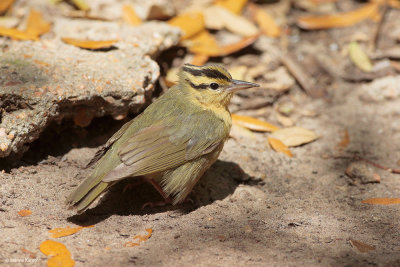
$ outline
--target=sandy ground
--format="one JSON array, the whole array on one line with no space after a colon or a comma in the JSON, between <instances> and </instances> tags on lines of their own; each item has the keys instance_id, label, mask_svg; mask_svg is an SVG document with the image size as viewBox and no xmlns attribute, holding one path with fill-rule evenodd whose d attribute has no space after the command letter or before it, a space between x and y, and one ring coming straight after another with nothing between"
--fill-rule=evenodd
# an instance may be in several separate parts
<instances>
[{"instance_id":1,"label":"sandy ground","mask_svg":"<svg viewBox=\"0 0 400 267\"><path fill-rule=\"evenodd\" d=\"M359 97L364 93L361 86L340 84L329 101L303 97L302 108L315 111L316 117L301 117L295 124L314 130L322 137L315 142L293 149L295 157L291 159L268 148L266 144L266 134L256 133L254 139L228 140L219 161L206 173L191 195L191 201L175 207L141 208L143 204L160 198L151 186L144 184L134 187L126 187L131 181L122 182L113 188L96 207L79 216L64 208L63 201L88 171L83 168L97 149L122 124L109 118L97 119L86 129L74 128L71 122L51 126L33 146L26 156L12 168L10 164L0 176L1 182L0 196L1 200L0 217L1 233L0 258L5 265L28 258L30 250L36 258L29 263L16 263L11 266L43 266L48 258L37 249L42 241L50 238L48 230L58 227L85 225L95 225L70 236L55 239L68 247L77 266L112 266L134 264L148 266L340 266L400 266L400 205L385 206L362 204L362 200L373 197L396 197L400 191L400 176L373 167L372 171L380 175L382 182L363 184L345 176L345 170L354 159L354 154L394 168L400 158L399 140L400 136L400 99L380 102L362 102ZM123 247L138 234L145 235L145 228L153 228L153 234L150 239L135 247ZM376 249L363 253L351 246L350 240L357 240L372 246ZM337 150L345 129L349 131L350 145L343 151ZM32 216L21 217L16 212L23 209L33 210Z\"/></svg>"}]
</instances>

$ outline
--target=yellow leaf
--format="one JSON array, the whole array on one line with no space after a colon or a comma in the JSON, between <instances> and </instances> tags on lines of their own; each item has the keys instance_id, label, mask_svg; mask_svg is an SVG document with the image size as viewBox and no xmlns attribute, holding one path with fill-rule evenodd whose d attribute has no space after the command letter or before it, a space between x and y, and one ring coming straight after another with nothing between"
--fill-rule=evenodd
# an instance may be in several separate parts
<instances>
[{"instance_id":1,"label":"yellow leaf","mask_svg":"<svg viewBox=\"0 0 400 267\"><path fill-rule=\"evenodd\" d=\"M47 231L50 233L52 233L51 237L53 238L57 238L66 236L74 234L79 231L83 229L84 228L90 228L94 226L92 224L91 226L81 227L70 228L68 225L66 228L57 228Z\"/></svg>"},{"instance_id":2,"label":"yellow leaf","mask_svg":"<svg viewBox=\"0 0 400 267\"><path fill-rule=\"evenodd\" d=\"M11 6L13 4L14 0L1 0L0 3L0 14L2 14L6 12Z\"/></svg>"},{"instance_id":3,"label":"yellow leaf","mask_svg":"<svg viewBox=\"0 0 400 267\"><path fill-rule=\"evenodd\" d=\"M363 253L368 252L376 249L372 246L357 240L351 240L349 241L352 247L357 249L359 251Z\"/></svg>"},{"instance_id":4,"label":"yellow leaf","mask_svg":"<svg viewBox=\"0 0 400 267\"><path fill-rule=\"evenodd\" d=\"M281 30L279 26L275 23L275 21L271 15L257 6L253 4L251 6L250 4L250 9L253 14L254 19L259 26L263 34L264 34L271 37L279 37L281 34Z\"/></svg>"},{"instance_id":5,"label":"yellow leaf","mask_svg":"<svg viewBox=\"0 0 400 267\"><path fill-rule=\"evenodd\" d=\"M208 55L200 54L195 54L191 62L191 64L198 66L202 66L203 65L208 61L209 57Z\"/></svg>"},{"instance_id":6,"label":"yellow leaf","mask_svg":"<svg viewBox=\"0 0 400 267\"><path fill-rule=\"evenodd\" d=\"M268 141L271 146L275 151L284 153L285 154L290 157L293 157L293 155L288 147L281 141L280 140L269 136L268 139Z\"/></svg>"},{"instance_id":7,"label":"yellow leaf","mask_svg":"<svg viewBox=\"0 0 400 267\"><path fill-rule=\"evenodd\" d=\"M136 239L138 239L138 242L130 242L130 241L125 243L124 246L126 247L130 247L139 246L141 242L144 242L148 240L152 235L152 228L144 229L147 231L147 235L137 235L133 237L134 241Z\"/></svg>"},{"instance_id":8,"label":"yellow leaf","mask_svg":"<svg viewBox=\"0 0 400 267\"><path fill-rule=\"evenodd\" d=\"M51 240L47 240L41 243L39 248L42 253L48 256L53 256L63 254L61 255L66 255L71 256L71 254L64 244Z\"/></svg>"},{"instance_id":9,"label":"yellow leaf","mask_svg":"<svg viewBox=\"0 0 400 267\"><path fill-rule=\"evenodd\" d=\"M357 42L354 41L349 44L349 56L353 63L360 69L366 72L370 72L373 68L372 64L370 60L366 54L362 49Z\"/></svg>"},{"instance_id":10,"label":"yellow leaf","mask_svg":"<svg viewBox=\"0 0 400 267\"><path fill-rule=\"evenodd\" d=\"M276 126L267 122L254 118L251 117L234 114L232 114L232 120L233 124L236 124L243 127L247 128L251 130L265 132L273 132L279 129L280 128Z\"/></svg>"},{"instance_id":11,"label":"yellow leaf","mask_svg":"<svg viewBox=\"0 0 400 267\"><path fill-rule=\"evenodd\" d=\"M76 46L81 48L90 49L97 49L108 48L110 47L117 42L119 41L117 40L95 41L87 40L82 40L73 38L69 38L63 37L62 39L65 43Z\"/></svg>"},{"instance_id":12,"label":"yellow leaf","mask_svg":"<svg viewBox=\"0 0 400 267\"><path fill-rule=\"evenodd\" d=\"M0 26L0 36L5 36L13 38L11 39L24 40L33 40L38 41L39 39L38 37L19 30L14 28L8 28Z\"/></svg>"},{"instance_id":13,"label":"yellow leaf","mask_svg":"<svg viewBox=\"0 0 400 267\"><path fill-rule=\"evenodd\" d=\"M88 11L90 8L86 2L84 1L86 0L71 0L76 6L79 9L83 11Z\"/></svg>"},{"instance_id":14,"label":"yellow leaf","mask_svg":"<svg viewBox=\"0 0 400 267\"><path fill-rule=\"evenodd\" d=\"M239 41L235 43L223 46L220 47L220 56L225 56L236 52L252 44L258 39L260 35L258 34L255 35L246 37Z\"/></svg>"},{"instance_id":15,"label":"yellow leaf","mask_svg":"<svg viewBox=\"0 0 400 267\"><path fill-rule=\"evenodd\" d=\"M32 214L32 211L30 210L21 210L17 212L19 213L18 214L23 217L26 216L28 216Z\"/></svg>"},{"instance_id":16,"label":"yellow leaf","mask_svg":"<svg viewBox=\"0 0 400 267\"><path fill-rule=\"evenodd\" d=\"M381 205L385 205L400 204L400 198L372 198L364 200L363 199L362 203L367 204Z\"/></svg>"},{"instance_id":17,"label":"yellow leaf","mask_svg":"<svg viewBox=\"0 0 400 267\"><path fill-rule=\"evenodd\" d=\"M231 130L229 136L236 140L242 138L247 138L254 139L255 137L254 133L249 130L246 128L236 124L233 124L231 128Z\"/></svg>"},{"instance_id":18,"label":"yellow leaf","mask_svg":"<svg viewBox=\"0 0 400 267\"><path fill-rule=\"evenodd\" d=\"M43 19L41 13L33 9L31 9L27 22L27 24L26 33L37 37L41 35L50 31L51 25L50 23Z\"/></svg>"},{"instance_id":19,"label":"yellow leaf","mask_svg":"<svg viewBox=\"0 0 400 267\"><path fill-rule=\"evenodd\" d=\"M133 7L129 5L124 5L122 11L122 17L124 21L130 24L135 26L141 24L142 22L142 21L137 15Z\"/></svg>"},{"instance_id":20,"label":"yellow leaf","mask_svg":"<svg viewBox=\"0 0 400 267\"><path fill-rule=\"evenodd\" d=\"M191 38L187 41L189 51L195 54L199 54L211 56L217 56L221 54L221 51L219 46L216 40L213 35L210 34L207 30L203 30L203 31L196 35Z\"/></svg>"},{"instance_id":21,"label":"yellow leaf","mask_svg":"<svg viewBox=\"0 0 400 267\"><path fill-rule=\"evenodd\" d=\"M299 127L290 127L286 128L280 129L279 130L272 132L274 133L270 136L276 138L283 142L286 146L290 147L297 146L307 143L311 142L317 139L318 137L315 133L307 129Z\"/></svg>"},{"instance_id":22,"label":"yellow leaf","mask_svg":"<svg viewBox=\"0 0 400 267\"><path fill-rule=\"evenodd\" d=\"M204 18L203 14L198 12L194 12L192 13L186 13L175 17L168 21L170 25L178 27L182 30L184 34L181 38L182 40L187 39L199 33L205 29L205 25Z\"/></svg>"},{"instance_id":23,"label":"yellow leaf","mask_svg":"<svg viewBox=\"0 0 400 267\"><path fill-rule=\"evenodd\" d=\"M379 12L379 3L371 2L358 9L349 12L345 12L337 14L330 15L316 16L307 16L301 17L297 19L297 25L302 28L310 30L321 29L326 29L340 27L344 27L351 26L367 18L375 17Z\"/></svg>"},{"instance_id":24,"label":"yellow leaf","mask_svg":"<svg viewBox=\"0 0 400 267\"><path fill-rule=\"evenodd\" d=\"M231 12L236 14L240 14L242 11L247 2L247 0L216 0L215 5L217 5L221 6L225 8Z\"/></svg>"},{"instance_id":25,"label":"yellow leaf","mask_svg":"<svg viewBox=\"0 0 400 267\"><path fill-rule=\"evenodd\" d=\"M75 261L69 256L68 255L60 254L61 255L57 255L48 259L47 263L47 267L72 267L75 265Z\"/></svg>"}]
</instances>

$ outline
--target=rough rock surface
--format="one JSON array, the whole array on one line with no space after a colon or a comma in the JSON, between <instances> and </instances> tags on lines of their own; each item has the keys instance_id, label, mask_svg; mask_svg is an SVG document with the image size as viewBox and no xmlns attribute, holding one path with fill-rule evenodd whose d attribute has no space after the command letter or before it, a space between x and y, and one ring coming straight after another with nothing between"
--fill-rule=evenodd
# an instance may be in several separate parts
<instances>
[{"instance_id":1,"label":"rough rock surface","mask_svg":"<svg viewBox=\"0 0 400 267\"><path fill-rule=\"evenodd\" d=\"M170 27L164 23L153 22L134 27L113 22L56 19L53 23L52 32L46 35L40 42L24 41L12 41L2 38L0 54L0 158L22 153L28 149L27 144L38 138L43 129L52 121L68 117L73 118L78 125L85 126L95 117L109 114L117 118L122 118L129 112L137 112L147 104L159 74L159 67L152 57L161 51L170 47L178 42L180 33L178 29ZM60 37L69 37L94 40L120 40L111 49L98 51L85 50L62 42Z\"/></svg>"}]
</instances>

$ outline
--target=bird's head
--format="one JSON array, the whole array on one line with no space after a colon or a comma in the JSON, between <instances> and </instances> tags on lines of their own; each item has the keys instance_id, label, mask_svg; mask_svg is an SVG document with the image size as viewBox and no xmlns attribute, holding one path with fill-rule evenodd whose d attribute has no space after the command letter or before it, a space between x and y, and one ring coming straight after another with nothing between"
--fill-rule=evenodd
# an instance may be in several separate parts
<instances>
[{"instance_id":1,"label":"bird's head","mask_svg":"<svg viewBox=\"0 0 400 267\"><path fill-rule=\"evenodd\" d=\"M220 65L213 64L202 66L197 66L189 64L185 64L182 68L179 75L179 83L185 94L198 100L202 105L212 105L218 107L227 107L234 92L253 87L258 87L259 85L254 83L232 79L232 77L226 69Z\"/></svg>"}]
</instances>

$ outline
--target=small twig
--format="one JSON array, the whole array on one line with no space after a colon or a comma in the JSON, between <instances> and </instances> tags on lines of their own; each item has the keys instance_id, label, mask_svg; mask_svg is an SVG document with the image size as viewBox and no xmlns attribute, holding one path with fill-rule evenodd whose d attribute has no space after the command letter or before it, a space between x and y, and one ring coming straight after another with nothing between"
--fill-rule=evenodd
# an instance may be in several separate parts
<instances>
[{"instance_id":1,"label":"small twig","mask_svg":"<svg viewBox=\"0 0 400 267\"><path fill-rule=\"evenodd\" d=\"M367 163L368 164L372 165L377 168L382 169L394 174L400 174L400 169L395 169L388 167L382 165L372 161L364 158L357 155L348 156L342 155L344 156L332 156L333 158L340 159L350 159L363 161Z\"/></svg>"},{"instance_id":2,"label":"small twig","mask_svg":"<svg viewBox=\"0 0 400 267\"><path fill-rule=\"evenodd\" d=\"M381 17L377 23L374 33L373 32L373 37L371 41L371 46L373 51L375 51L377 47L377 42L378 44L379 37L385 17L386 13L387 13L388 7L387 1L384 1L382 11Z\"/></svg>"}]
</instances>

